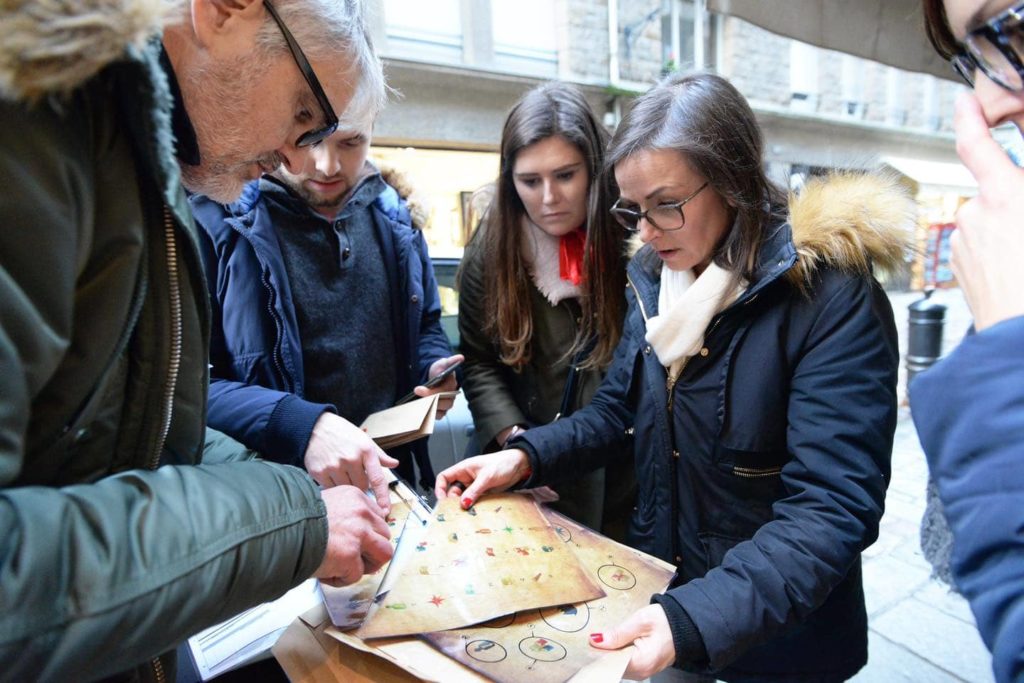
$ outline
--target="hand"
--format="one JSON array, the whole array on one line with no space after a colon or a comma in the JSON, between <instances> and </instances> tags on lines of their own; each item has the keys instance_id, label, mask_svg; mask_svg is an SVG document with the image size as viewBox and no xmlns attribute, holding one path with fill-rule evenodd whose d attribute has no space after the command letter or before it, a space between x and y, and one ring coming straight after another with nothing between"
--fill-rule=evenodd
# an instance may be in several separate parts
<instances>
[{"instance_id":1,"label":"hand","mask_svg":"<svg viewBox=\"0 0 1024 683\"><path fill-rule=\"evenodd\" d=\"M975 328L979 331L1004 320L1024 314L1024 267L1024 217L1020 205L1024 192L1024 169L1017 168L1002 149L992 138L979 103L972 93L958 97L954 122L956 131L958 155L979 183L979 195L962 205L956 215L957 229L951 237L951 266L974 317Z\"/></svg>"},{"instance_id":2,"label":"hand","mask_svg":"<svg viewBox=\"0 0 1024 683\"><path fill-rule=\"evenodd\" d=\"M421 385L414 388L414 393L420 397L430 396L436 393L456 390L458 386L456 374L452 374L445 379L443 383L433 388L428 388ZM453 364L464 360L464 355L457 354L446 358L439 359L432 364L428 372L428 378L433 378ZM436 414L436 419L442 419L455 402L453 397L439 399Z\"/></svg>"},{"instance_id":3,"label":"hand","mask_svg":"<svg viewBox=\"0 0 1024 683\"><path fill-rule=\"evenodd\" d=\"M353 486L337 486L321 491L320 495L326 506L329 534L325 556L314 576L323 582L336 587L350 584L359 580L364 574L373 573L391 558L393 552L390 540L390 532L381 509L360 489Z\"/></svg>"},{"instance_id":4,"label":"hand","mask_svg":"<svg viewBox=\"0 0 1024 683\"><path fill-rule=\"evenodd\" d=\"M311 476L324 488L351 484L361 491L372 490L379 506L386 514L390 512L390 498L387 479L382 467L394 468L399 462L383 452L364 431L336 414L324 412L315 423L304 458L305 467Z\"/></svg>"},{"instance_id":5,"label":"hand","mask_svg":"<svg viewBox=\"0 0 1024 683\"><path fill-rule=\"evenodd\" d=\"M632 644L636 648L622 677L631 680L643 680L671 666L675 660L675 648L671 630L663 608L655 603L640 609L619 625L601 633L591 633L590 644L597 649L615 650Z\"/></svg>"},{"instance_id":6,"label":"hand","mask_svg":"<svg viewBox=\"0 0 1024 683\"><path fill-rule=\"evenodd\" d=\"M435 494L438 499L461 496L463 509L467 509L487 491L501 492L506 490L529 475L530 471L528 455L519 448L468 458L442 471L437 477L435 487Z\"/></svg>"}]
</instances>

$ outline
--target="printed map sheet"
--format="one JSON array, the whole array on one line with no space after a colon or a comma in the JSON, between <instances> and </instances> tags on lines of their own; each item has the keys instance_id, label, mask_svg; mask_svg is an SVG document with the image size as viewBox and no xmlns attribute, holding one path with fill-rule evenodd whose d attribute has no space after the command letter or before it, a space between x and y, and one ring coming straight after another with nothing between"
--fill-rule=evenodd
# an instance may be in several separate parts
<instances>
[{"instance_id":1,"label":"printed map sheet","mask_svg":"<svg viewBox=\"0 0 1024 683\"><path fill-rule=\"evenodd\" d=\"M512 493L482 497L469 511L462 510L457 499L444 499L437 504L433 517L407 563L395 569L400 572L394 587L378 601L356 635L361 638L379 638L439 631L479 623L512 612L586 601L601 597L605 594L591 573L584 570L572 549L548 522L531 496Z\"/></svg>"},{"instance_id":2,"label":"printed map sheet","mask_svg":"<svg viewBox=\"0 0 1024 683\"><path fill-rule=\"evenodd\" d=\"M553 526L563 546L576 554L590 577L604 588L606 597L540 609L521 609L516 613L472 627L424 634L425 639L450 657L498 683L518 683L524 681L560 682L570 680L602 681L619 679L630 659L621 652L607 653L589 646L589 633L606 631L649 603L650 595L665 591L674 576L674 566L606 538L553 511L545 509L545 515Z\"/></svg>"},{"instance_id":3,"label":"printed map sheet","mask_svg":"<svg viewBox=\"0 0 1024 683\"><path fill-rule=\"evenodd\" d=\"M392 482L390 492L391 512L386 520L391 532L391 542L396 555L375 573L365 575L356 583L341 588L320 584L325 604L332 623L341 630L348 630L358 627L365 619L385 577L391 565L401 566L401 557L396 554L404 547L415 547L415 543L399 544L403 536L413 539L422 532L424 526L431 516L430 511L404 483L396 480Z\"/></svg>"}]
</instances>

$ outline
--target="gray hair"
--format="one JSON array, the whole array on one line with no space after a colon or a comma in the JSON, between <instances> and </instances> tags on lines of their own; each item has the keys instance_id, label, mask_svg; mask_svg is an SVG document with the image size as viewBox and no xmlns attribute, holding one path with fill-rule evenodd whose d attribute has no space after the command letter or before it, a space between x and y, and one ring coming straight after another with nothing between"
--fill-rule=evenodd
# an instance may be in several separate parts
<instances>
[{"instance_id":1,"label":"gray hair","mask_svg":"<svg viewBox=\"0 0 1024 683\"><path fill-rule=\"evenodd\" d=\"M362 130L369 127L388 101L389 89L385 81L382 64L372 45L362 0L274 0L275 7L308 59L321 59L342 53L349 56L356 81L353 85L353 97L344 112L338 112L341 129ZM257 45L263 55L274 54L286 50L287 46L277 25L269 16L257 36ZM317 74L323 82L332 76L328 74Z\"/></svg>"}]
</instances>

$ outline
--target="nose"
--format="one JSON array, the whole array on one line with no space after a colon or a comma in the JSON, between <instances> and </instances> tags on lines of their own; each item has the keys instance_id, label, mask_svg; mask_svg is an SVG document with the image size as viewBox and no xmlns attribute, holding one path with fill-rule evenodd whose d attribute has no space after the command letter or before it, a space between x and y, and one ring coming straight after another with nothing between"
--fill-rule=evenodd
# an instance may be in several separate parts
<instances>
[{"instance_id":1,"label":"nose","mask_svg":"<svg viewBox=\"0 0 1024 683\"><path fill-rule=\"evenodd\" d=\"M280 163L286 171L294 175L300 173L303 165L302 160L302 153L300 149L293 146L284 146L275 151Z\"/></svg>"},{"instance_id":2,"label":"nose","mask_svg":"<svg viewBox=\"0 0 1024 683\"><path fill-rule=\"evenodd\" d=\"M659 232L650 222L646 216L643 216L638 223L638 233L641 240L645 244L649 242L657 236Z\"/></svg>"},{"instance_id":3,"label":"nose","mask_svg":"<svg viewBox=\"0 0 1024 683\"><path fill-rule=\"evenodd\" d=\"M561 196L557 183L549 180L544 181L543 196L543 201L545 205L551 205L555 204L560 200Z\"/></svg>"},{"instance_id":4,"label":"nose","mask_svg":"<svg viewBox=\"0 0 1024 683\"><path fill-rule=\"evenodd\" d=\"M333 177L340 171L341 163L335 145L331 144L329 140L326 140L319 145L311 149L310 155L317 173L324 177Z\"/></svg>"}]
</instances>

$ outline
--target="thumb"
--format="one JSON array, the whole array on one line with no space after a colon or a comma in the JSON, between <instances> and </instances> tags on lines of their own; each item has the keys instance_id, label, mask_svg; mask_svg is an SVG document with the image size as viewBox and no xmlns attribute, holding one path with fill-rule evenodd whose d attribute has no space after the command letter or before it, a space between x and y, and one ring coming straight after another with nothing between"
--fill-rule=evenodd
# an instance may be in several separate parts
<instances>
[{"instance_id":1,"label":"thumb","mask_svg":"<svg viewBox=\"0 0 1024 683\"><path fill-rule=\"evenodd\" d=\"M642 631L642 624L639 613L635 613L617 626L613 626L602 632L590 634L590 644L597 648L608 650L616 650L633 644Z\"/></svg>"},{"instance_id":2,"label":"thumb","mask_svg":"<svg viewBox=\"0 0 1024 683\"><path fill-rule=\"evenodd\" d=\"M963 93L957 98L954 119L954 125L957 141L956 149L961 160L982 187L993 180L1018 170L999 144L993 139L979 101L972 93Z\"/></svg>"}]
</instances>

